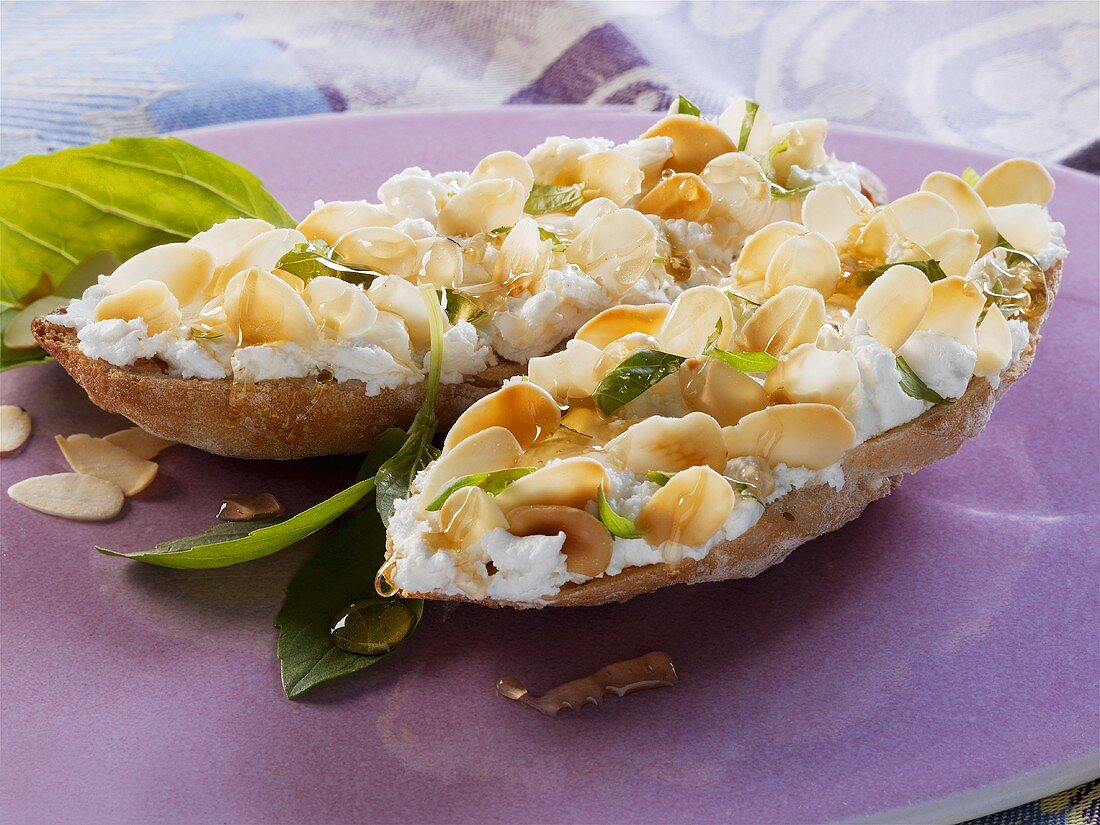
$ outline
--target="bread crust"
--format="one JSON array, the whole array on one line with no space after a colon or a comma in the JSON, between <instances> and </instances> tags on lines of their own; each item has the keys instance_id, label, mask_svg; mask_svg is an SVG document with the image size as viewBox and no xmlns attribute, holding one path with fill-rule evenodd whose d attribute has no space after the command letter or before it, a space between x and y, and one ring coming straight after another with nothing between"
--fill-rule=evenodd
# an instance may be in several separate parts
<instances>
[{"instance_id":1,"label":"bread crust","mask_svg":"<svg viewBox=\"0 0 1100 825\"><path fill-rule=\"evenodd\" d=\"M121 368L81 353L75 330L36 318L31 326L35 339L80 385L94 403L105 410L122 415L154 435L227 457L269 459L290 459L369 451L380 433L391 426L407 429L421 406L426 388L424 382L381 391L375 396L367 396L362 381L323 382L311 377L246 383L228 379L207 380L172 377L159 359L146 359ZM498 389L503 380L523 372L521 365L503 360L497 365L462 383L440 385L436 411L442 427L447 427L476 400Z\"/></svg>"},{"instance_id":2,"label":"bread crust","mask_svg":"<svg viewBox=\"0 0 1100 825\"><path fill-rule=\"evenodd\" d=\"M964 394L951 405L933 407L911 421L883 433L847 451L842 462L846 484L838 491L826 485L798 489L767 505L761 519L740 537L715 545L703 559L628 568L616 576L595 579L576 585L568 585L543 605L454 596L401 592L404 597L469 602L494 607L592 606L621 601L674 584L689 584L752 577L783 560L797 547L858 517L871 502L888 494L908 475L955 453L966 440L979 434L987 423L997 400L1030 368L1040 336L1038 330L1053 303L1061 279L1061 262L1044 273L1047 286L1047 305L1042 315L1029 320L1030 340L1017 361L1004 372L996 390L986 378L973 377ZM392 541L387 537L387 557L393 552Z\"/></svg>"}]
</instances>

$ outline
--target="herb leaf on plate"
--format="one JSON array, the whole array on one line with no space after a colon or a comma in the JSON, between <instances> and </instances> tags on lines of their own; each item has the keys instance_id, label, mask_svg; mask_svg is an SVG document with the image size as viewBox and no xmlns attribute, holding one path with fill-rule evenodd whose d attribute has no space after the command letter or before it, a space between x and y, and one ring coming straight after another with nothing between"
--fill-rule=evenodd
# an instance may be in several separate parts
<instances>
[{"instance_id":1,"label":"herb leaf on plate","mask_svg":"<svg viewBox=\"0 0 1100 825\"><path fill-rule=\"evenodd\" d=\"M255 522L219 522L202 534L161 542L149 550L126 553L96 546L100 553L169 568L184 569L207 569L224 567L255 560L284 549L328 525L351 508L374 490L374 478L367 478L290 518L259 524Z\"/></svg>"},{"instance_id":2,"label":"herb leaf on plate","mask_svg":"<svg viewBox=\"0 0 1100 825\"><path fill-rule=\"evenodd\" d=\"M262 218L277 226L294 226L292 217L263 187L259 179L239 165L176 138L123 137L101 144L64 150L48 155L32 155L0 170L0 244L5 252L0 267L0 301L14 304L33 287L41 272L66 272L92 253L107 250L124 260L157 244L183 241L225 219L240 216Z\"/></svg>"},{"instance_id":3,"label":"herb leaf on plate","mask_svg":"<svg viewBox=\"0 0 1100 825\"><path fill-rule=\"evenodd\" d=\"M276 619L279 630L278 651L283 688L287 697L293 699L329 680L350 674L374 665L388 654L371 655L347 652L333 644L330 637L331 625L343 607L375 595L374 580L385 554L385 531L376 513L368 508L358 512L323 540L315 555L304 564L288 585L286 597ZM423 611L422 600L403 600L419 621Z\"/></svg>"}]
</instances>

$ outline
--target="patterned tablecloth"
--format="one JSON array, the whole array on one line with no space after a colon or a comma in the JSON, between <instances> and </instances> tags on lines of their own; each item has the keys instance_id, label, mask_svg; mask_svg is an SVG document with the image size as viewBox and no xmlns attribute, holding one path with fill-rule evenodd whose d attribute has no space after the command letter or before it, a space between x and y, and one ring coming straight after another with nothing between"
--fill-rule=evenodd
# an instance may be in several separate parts
<instances>
[{"instance_id":1,"label":"patterned tablecloth","mask_svg":"<svg viewBox=\"0 0 1100 825\"><path fill-rule=\"evenodd\" d=\"M1100 3L1074 3L663 3L408 2L386 3L72 3L4 2L0 8L0 160L7 164L24 155L90 143L121 134L154 134L223 122L389 107L470 107L506 104L570 103L662 108L680 91L711 112L736 95L758 98L776 119L816 116L1005 153L1023 154L1100 173ZM1100 822L1100 783L1095 782L980 821L988 825Z\"/></svg>"}]
</instances>

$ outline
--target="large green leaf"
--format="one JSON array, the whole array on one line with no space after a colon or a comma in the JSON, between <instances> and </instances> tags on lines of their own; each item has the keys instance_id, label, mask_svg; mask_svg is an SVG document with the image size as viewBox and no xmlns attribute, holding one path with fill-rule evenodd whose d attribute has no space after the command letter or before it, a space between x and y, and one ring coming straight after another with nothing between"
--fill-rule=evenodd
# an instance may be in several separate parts
<instances>
[{"instance_id":1,"label":"large green leaf","mask_svg":"<svg viewBox=\"0 0 1100 825\"><path fill-rule=\"evenodd\" d=\"M260 526L246 522L228 523L219 522L200 535L180 538L160 543L150 550L127 553L96 547L100 553L160 566L181 569L205 569L225 567L254 560L281 550L330 524L374 490L374 481L372 477L361 481L300 513L285 520Z\"/></svg>"},{"instance_id":2,"label":"large green leaf","mask_svg":"<svg viewBox=\"0 0 1100 825\"><path fill-rule=\"evenodd\" d=\"M294 226L293 219L254 175L238 165L177 138L116 138L107 143L65 150L49 155L28 156L0 171L0 277L0 300L14 304L34 286L42 272L64 273L92 253L106 250L124 260L156 244L185 240L224 219L241 216L262 218L278 226Z\"/></svg>"},{"instance_id":3,"label":"large green leaf","mask_svg":"<svg viewBox=\"0 0 1100 825\"><path fill-rule=\"evenodd\" d=\"M295 698L324 682L359 671L375 664L389 654L371 655L352 653L335 646L330 639L330 629L339 612L348 605L375 595L374 580L385 554L385 530L377 513L368 507L354 515L324 539L315 555L302 567L289 584L285 600L275 621L279 629L278 650L284 692L288 698ZM405 600L418 621L423 614L422 600Z\"/></svg>"}]
</instances>

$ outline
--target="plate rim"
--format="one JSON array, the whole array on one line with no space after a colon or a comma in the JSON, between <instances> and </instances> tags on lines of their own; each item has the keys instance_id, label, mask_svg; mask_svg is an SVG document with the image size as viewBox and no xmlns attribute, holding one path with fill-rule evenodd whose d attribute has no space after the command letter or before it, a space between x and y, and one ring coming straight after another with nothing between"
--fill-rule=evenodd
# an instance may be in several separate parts
<instances>
[{"instance_id":1,"label":"plate rim","mask_svg":"<svg viewBox=\"0 0 1100 825\"><path fill-rule=\"evenodd\" d=\"M337 112L322 112L282 117L259 118L206 125L168 132L162 135L180 137L212 135L254 126L261 127L302 124L311 122L343 119L358 120L384 119L405 116L420 117L438 115L465 115L531 112L591 112L603 115L623 115L631 118L653 117L661 112L640 110L630 106L596 106L565 104L510 104L491 106L459 107L417 107ZM911 143L931 148L964 151L997 162L1014 157L1033 157L1029 155L1005 153L938 141L930 137L829 120L829 128L840 132ZM1045 167L1100 188L1100 176L1070 167L1056 161L1040 161Z\"/></svg>"}]
</instances>

